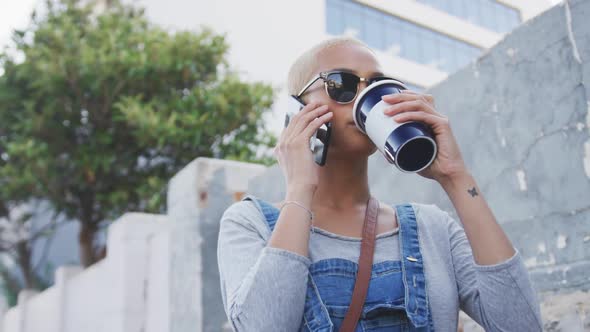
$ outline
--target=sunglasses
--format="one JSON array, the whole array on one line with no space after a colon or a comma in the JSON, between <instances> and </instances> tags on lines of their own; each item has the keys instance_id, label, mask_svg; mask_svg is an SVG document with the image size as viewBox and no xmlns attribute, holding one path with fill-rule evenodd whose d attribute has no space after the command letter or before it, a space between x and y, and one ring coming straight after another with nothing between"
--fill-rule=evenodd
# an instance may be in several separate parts
<instances>
[{"instance_id":1,"label":"sunglasses","mask_svg":"<svg viewBox=\"0 0 590 332\"><path fill-rule=\"evenodd\" d=\"M360 77L350 72L340 71L330 71L326 72L321 72L308 83L299 93L296 97L298 98L311 86L319 79L323 80L326 92L331 99L340 104L347 104L353 102L359 91L358 86L360 82L365 82L369 85L375 82L383 80L389 80L394 78L383 76L379 76L368 78Z\"/></svg>"}]
</instances>

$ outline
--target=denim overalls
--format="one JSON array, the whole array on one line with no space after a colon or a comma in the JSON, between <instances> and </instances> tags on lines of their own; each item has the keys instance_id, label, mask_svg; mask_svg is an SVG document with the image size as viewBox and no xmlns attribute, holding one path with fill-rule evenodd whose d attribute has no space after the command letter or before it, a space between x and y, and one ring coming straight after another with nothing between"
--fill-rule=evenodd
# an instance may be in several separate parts
<instances>
[{"instance_id":1,"label":"denim overalls","mask_svg":"<svg viewBox=\"0 0 590 332\"><path fill-rule=\"evenodd\" d=\"M415 331L426 332L434 331L431 313L429 306L418 236L418 228L413 208L409 203L394 206L398 215L400 252L401 261L388 260L373 264L371 279L362 314L355 331ZM303 318L300 331L338 331L349 306L359 263L339 258L320 260L310 265L307 292ZM269 227L273 230L279 215L280 210L268 203L252 196L243 199L256 199L261 207Z\"/></svg>"}]
</instances>

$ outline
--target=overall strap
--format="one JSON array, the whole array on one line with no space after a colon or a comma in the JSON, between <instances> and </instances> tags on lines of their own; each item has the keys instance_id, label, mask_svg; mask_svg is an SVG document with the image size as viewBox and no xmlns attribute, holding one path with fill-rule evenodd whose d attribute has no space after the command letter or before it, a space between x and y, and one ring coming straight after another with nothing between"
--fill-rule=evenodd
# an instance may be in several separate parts
<instances>
[{"instance_id":1,"label":"overall strap","mask_svg":"<svg viewBox=\"0 0 590 332\"><path fill-rule=\"evenodd\" d=\"M273 231L279 216L279 210L275 207L267 202L252 195L248 195L242 199L242 201L249 200L253 202L261 212L264 216L267 223L271 231Z\"/></svg>"},{"instance_id":2,"label":"overall strap","mask_svg":"<svg viewBox=\"0 0 590 332\"><path fill-rule=\"evenodd\" d=\"M412 323L414 327L423 327L428 324L429 314L429 307L424 270L423 258L420 249L418 225L414 209L412 205L408 203L396 205L399 227L400 251L403 279L405 287L405 307L407 316Z\"/></svg>"},{"instance_id":3,"label":"overall strap","mask_svg":"<svg viewBox=\"0 0 590 332\"><path fill-rule=\"evenodd\" d=\"M375 248L376 228L379 209L379 201L371 196L367 205L363 229L361 245L361 249L358 266L358 270L353 291L351 302L340 329L340 332L353 332L356 328L357 323L361 315L369 285L371 277L374 248Z\"/></svg>"}]
</instances>

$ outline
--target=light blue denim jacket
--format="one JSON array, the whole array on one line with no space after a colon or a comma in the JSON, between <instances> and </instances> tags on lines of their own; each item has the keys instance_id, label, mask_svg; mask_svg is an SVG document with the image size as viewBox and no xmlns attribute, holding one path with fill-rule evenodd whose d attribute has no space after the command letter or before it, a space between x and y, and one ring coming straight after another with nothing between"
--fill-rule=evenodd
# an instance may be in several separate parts
<instances>
[{"instance_id":1,"label":"light blue denim jacket","mask_svg":"<svg viewBox=\"0 0 590 332\"><path fill-rule=\"evenodd\" d=\"M460 224L435 205L409 203L395 206L399 224L398 229L378 235L375 249L373 271L369 290L357 331L457 331L457 310L462 309L488 331L540 331L542 325L538 301L519 252L504 262L488 266L479 265L474 262L470 245ZM360 239L334 234L316 227L310 238L308 258L286 250L265 246L280 213L274 206L253 196L247 196L243 201L235 203L226 210L221 220L218 247L218 262L224 307L234 331L338 331L350 300L360 249Z\"/></svg>"}]
</instances>

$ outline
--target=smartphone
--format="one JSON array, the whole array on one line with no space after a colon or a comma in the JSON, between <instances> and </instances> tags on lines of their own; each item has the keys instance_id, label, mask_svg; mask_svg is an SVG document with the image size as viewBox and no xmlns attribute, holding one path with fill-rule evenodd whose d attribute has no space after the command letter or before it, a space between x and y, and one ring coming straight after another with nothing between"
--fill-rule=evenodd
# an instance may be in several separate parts
<instances>
[{"instance_id":1,"label":"smartphone","mask_svg":"<svg viewBox=\"0 0 590 332\"><path fill-rule=\"evenodd\" d=\"M332 122L328 122L321 125L321 127L310 137L310 149L314 157L314 161L320 166L324 166L326 162L332 127ZM289 96L289 106L285 118L284 127L287 127L291 117L298 113L305 105L302 100L301 100L295 96Z\"/></svg>"}]
</instances>

